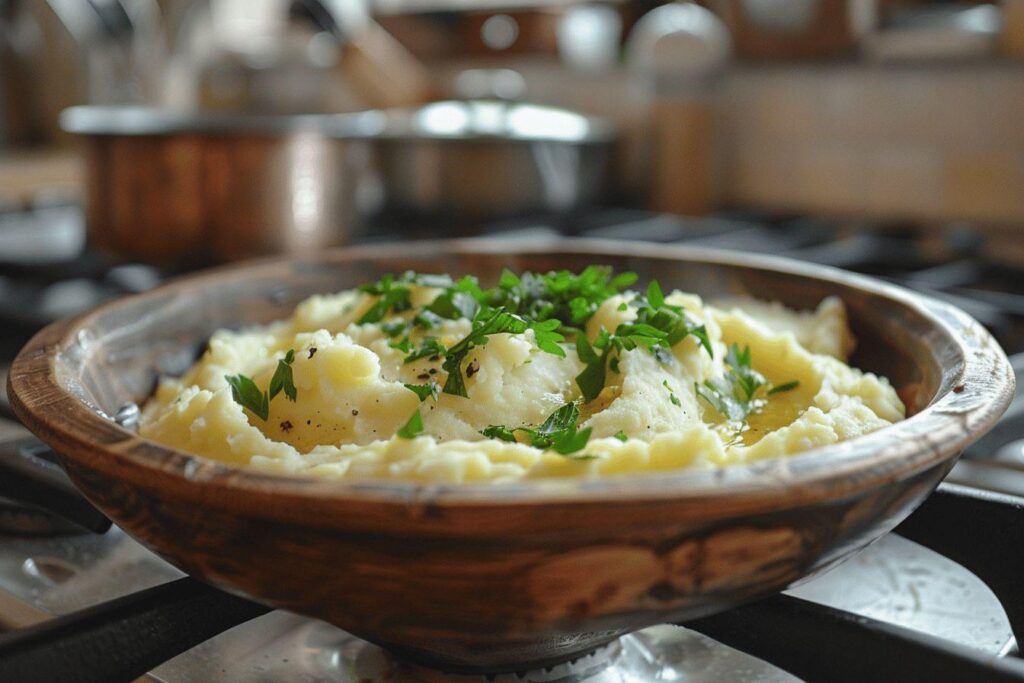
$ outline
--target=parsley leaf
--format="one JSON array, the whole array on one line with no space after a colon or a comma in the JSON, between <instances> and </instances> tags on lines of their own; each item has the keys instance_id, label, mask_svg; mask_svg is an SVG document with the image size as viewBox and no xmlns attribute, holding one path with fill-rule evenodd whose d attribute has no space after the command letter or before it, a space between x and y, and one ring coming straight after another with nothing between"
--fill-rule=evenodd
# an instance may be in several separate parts
<instances>
[{"instance_id":1,"label":"parsley leaf","mask_svg":"<svg viewBox=\"0 0 1024 683\"><path fill-rule=\"evenodd\" d=\"M479 432L485 437L497 439L509 442L516 442L515 430L501 425L491 425Z\"/></svg>"},{"instance_id":2,"label":"parsley leaf","mask_svg":"<svg viewBox=\"0 0 1024 683\"><path fill-rule=\"evenodd\" d=\"M395 278L390 275L386 275L376 283L362 286L358 289L365 293L379 296L378 300L357 320L357 324L367 324L376 323L383 319L388 312L400 312L411 308L411 290L406 286L404 278L396 282Z\"/></svg>"},{"instance_id":3,"label":"parsley leaf","mask_svg":"<svg viewBox=\"0 0 1024 683\"><path fill-rule=\"evenodd\" d=\"M657 282L652 280L648 286L646 297L633 300L637 307L636 319L619 324L613 334L602 330L592 347L586 341L582 344L577 340L577 354L587 366L575 379L585 400L589 402L599 395L606 382L606 360L612 356L611 367L614 372L619 373L618 358L622 351L630 351L640 347L646 348L662 363L671 363L673 358L669 350L688 335L693 335L709 355L714 355L705 325L699 325L689 317L682 307L666 303L663 293Z\"/></svg>"},{"instance_id":4,"label":"parsley leaf","mask_svg":"<svg viewBox=\"0 0 1024 683\"><path fill-rule=\"evenodd\" d=\"M500 425L491 425L479 432L486 437L499 439L504 441L517 442L516 433L522 434L531 446L554 451L562 455L568 456L583 449L589 441L592 431L590 427L578 432L578 423L580 415L579 408L576 402L570 402L557 409L535 430L527 427L511 428ZM595 456L581 455L573 459L590 459Z\"/></svg>"},{"instance_id":5,"label":"parsley leaf","mask_svg":"<svg viewBox=\"0 0 1024 683\"><path fill-rule=\"evenodd\" d=\"M443 320L440 316L426 309L422 309L413 319L414 324L426 330L430 330L439 326Z\"/></svg>"},{"instance_id":6,"label":"parsley leaf","mask_svg":"<svg viewBox=\"0 0 1024 683\"><path fill-rule=\"evenodd\" d=\"M681 406L681 402L672 389L667 380L663 380L663 386L669 391L670 397L670 401L676 406Z\"/></svg>"},{"instance_id":7,"label":"parsley leaf","mask_svg":"<svg viewBox=\"0 0 1024 683\"><path fill-rule=\"evenodd\" d=\"M397 436L404 439L411 439L424 431L422 416L418 408L404 426L397 431Z\"/></svg>"},{"instance_id":8,"label":"parsley leaf","mask_svg":"<svg viewBox=\"0 0 1024 683\"><path fill-rule=\"evenodd\" d=\"M399 341L392 341L388 343L389 347L403 352L409 354L412 350L412 344L408 335L407 335Z\"/></svg>"},{"instance_id":9,"label":"parsley leaf","mask_svg":"<svg viewBox=\"0 0 1024 683\"><path fill-rule=\"evenodd\" d=\"M612 436L622 442L628 441L628 436L621 429Z\"/></svg>"},{"instance_id":10,"label":"parsley leaf","mask_svg":"<svg viewBox=\"0 0 1024 683\"><path fill-rule=\"evenodd\" d=\"M283 390L287 398L293 402L297 399L297 391L293 382L292 364L295 358L295 354L294 350L289 350L283 359L280 359L270 382L267 403Z\"/></svg>"},{"instance_id":11,"label":"parsley leaf","mask_svg":"<svg viewBox=\"0 0 1024 683\"><path fill-rule=\"evenodd\" d=\"M534 332L536 345L542 350L548 353L564 358L566 354L560 344L565 341L565 337L557 331L560 326L560 322L554 318L541 322L530 323L530 327Z\"/></svg>"},{"instance_id":12,"label":"parsley leaf","mask_svg":"<svg viewBox=\"0 0 1024 683\"><path fill-rule=\"evenodd\" d=\"M265 392L261 391L252 379L242 374L224 377L232 389L232 396L234 401L250 411L265 421L269 418L269 397Z\"/></svg>"},{"instance_id":13,"label":"parsley leaf","mask_svg":"<svg viewBox=\"0 0 1024 683\"><path fill-rule=\"evenodd\" d=\"M589 402L598 396L604 387L606 379L606 362L611 348L606 346L599 355L591 345L584 335L580 335L577 339L576 346L578 356L587 366L578 374L575 379L585 401ZM603 329L597 341L600 344L603 339L607 340L609 337Z\"/></svg>"},{"instance_id":14,"label":"parsley leaf","mask_svg":"<svg viewBox=\"0 0 1024 683\"><path fill-rule=\"evenodd\" d=\"M423 385L407 384L403 384L406 388L414 392L419 398L422 403L429 398L437 399L438 395L438 385L433 382L422 384Z\"/></svg>"},{"instance_id":15,"label":"parsley leaf","mask_svg":"<svg viewBox=\"0 0 1024 683\"><path fill-rule=\"evenodd\" d=\"M269 405L271 400L283 390L288 399L294 402L297 398L297 391L293 382L292 364L295 358L295 351L292 349L287 352L284 357L280 359L270 382L268 391L262 391L251 378L241 374L225 377L226 382L231 386L233 400L266 422L269 417Z\"/></svg>"},{"instance_id":16,"label":"parsley leaf","mask_svg":"<svg viewBox=\"0 0 1024 683\"><path fill-rule=\"evenodd\" d=\"M800 382L797 379L792 381L788 382L781 385L775 386L768 390L768 395L773 395L779 393L787 392L795 389L800 386Z\"/></svg>"},{"instance_id":17,"label":"parsley leaf","mask_svg":"<svg viewBox=\"0 0 1024 683\"><path fill-rule=\"evenodd\" d=\"M457 282L450 282L445 291L440 293L424 310L438 318L455 319L463 318L474 319L486 298L484 291L480 288L477 279L471 276L465 276Z\"/></svg>"},{"instance_id":18,"label":"parsley leaf","mask_svg":"<svg viewBox=\"0 0 1024 683\"><path fill-rule=\"evenodd\" d=\"M381 329L384 333L384 334L390 338L396 337L400 335L407 329L407 324L405 320L397 319L382 324Z\"/></svg>"},{"instance_id":19,"label":"parsley leaf","mask_svg":"<svg viewBox=\"0 0 1024 683\"><path fill-rule=\"evenodd\" d=\"M647 301L650 306L656 309L661 308L665 303L663 294L657 281L653 279L649 284L647 290Z\"/></svg>"},{"instance_id":20,"label":"parsley leaf","mask_svg":"<svg viewBox=\"0 0 1024 683\"><path fill-rule=\"evenodd\" d=\"M493 307L501 307L530 321L557 319L565 326L577 326L586 322L604 301L637 280L636 273L622 273L612 278L612 269L607 266L589 266L577 275L565 270L540 274L525 272L520 277L506 270L502 275L496 288L487 292L487 304Z\"/></svg>"},{"instance_id":21,"label":"parsley leaf","mask_svg":"<svg viewBox=\"0 0 1024 683\"><path fill-rule=\"evenodd\" d=\"M468 398L468 393L465 384L465 379L461 367L462 362L469 350L467 349L457 353L449 353L441 367L448 373L447 378L443 387L443 392L449 394Z\"/></svg>"},{"instance_id":22,"label":"parsley leaf","mask_svg":"<svg viewBox=\"0 0 1024 683\"><path fill-rule=\"evenodd\" d=\"M735 344L731 344L726 357L727 371L722 377L705 381L703 385L695 384L696 393L707 402L729 421L742 423L752 414L762 409L766 403L765 399L755 398L757 391L768 384L767 380L751 366L751 354L749 345L742 350Z\"/></svg>"},{"instance_id":23,"label":"parsley leaf","mask_svg":"<svg viewBox=\"0 0 1024 683\"><path fill-rule=\"evenodd\" d=\"M589 427L581 431L577 432L575 428L567 432L556 437L553 441L550 448L561 455L569 456L573 459L582 460L592 459L596 456L588 455L577 455L570 455L585 448L591 435L592 429Z\"/></svg>"},{"instance_id":24,"label":"parsley leaf","mask_svg":"<svg viewBox=\"0 0 1024 683\"><path fill-rule=\"evenodd\" d=\"M446 348L435 337L427 336L421 340L419 348L404 359L404 365L426 357L441 356L446 353Z\"/></svg>"},{"instance_id":25,"label":"parsley leaf","mask_svg":"<svg viewBox=\"0 0 1024 683\"><path fill-rule=\"evenodd\" d=\"M571 402L564 405L552 413L538 429L533 433L538 436L548 436L564 432L569 429L575 427L578 421L580 413L578 406L575 402Z\"/></svg>"},{"instance_id":26,"label":"parsley leaf","mask_svg":"<svg viewBox=\"0 0 1024 683\"><path fill-rule=\"evenodd\" d=\"M490 335L504 333L521 334L529 327L522 318L503 309L492 311L481 310L473 324L473 330L465 337L447 350L442 368L449 373L443 389L447 393L468 398L461 366L463 360L475 346L486 344ZM490 313L485 319L479 316Z\"/></svg>"}]
</instances>

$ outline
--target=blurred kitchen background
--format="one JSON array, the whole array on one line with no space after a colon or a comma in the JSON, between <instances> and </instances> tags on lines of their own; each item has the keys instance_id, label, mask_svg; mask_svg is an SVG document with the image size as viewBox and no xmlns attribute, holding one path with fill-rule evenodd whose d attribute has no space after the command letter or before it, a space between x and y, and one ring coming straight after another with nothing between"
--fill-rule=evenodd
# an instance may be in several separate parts
<instances>
[{"instance_id":1,"label":"blurred kitchen background","mask_svg":"<svg viewBox=\"0 0 1024 683\"><path fill-rule=\"evenodd\" d=\"M884 276L955 301L991 327L1012 353L1024 348L1024 0L994 3L897 0L707 0L703 2L502 0L0 0L0 321L5 359L40 325L199 266L265 254L320 249L331 245L463 235L575 235L690 243L783 254Z\"/></svg>"}]
</instances>

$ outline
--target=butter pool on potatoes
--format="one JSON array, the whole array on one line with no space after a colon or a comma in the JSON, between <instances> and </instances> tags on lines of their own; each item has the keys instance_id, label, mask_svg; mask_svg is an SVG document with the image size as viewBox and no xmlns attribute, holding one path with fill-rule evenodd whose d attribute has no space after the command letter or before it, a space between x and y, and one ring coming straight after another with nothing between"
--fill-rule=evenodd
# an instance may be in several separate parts
<instances>
[{"instance_id":1,"label":"butter pool on potatoes","mask_svg":"<svg viewBox=\"0 0 1024 683\"><path fill-rule=\"evenodd\" d=\"M381 324L356 324L377 297L353 291L313 297L300 304L291 319L241 331L219 331L211 338L207 352L182 378L165 378L143 412L140 432L146 438L217 460L277 472L350 479L386 478L438 482L496 481L542 477L599 476L726 465L782 456L860 436L903 418L905 409L887 379L849 367L843 361L854 345L841 301L827 298L814 312L797 312L763 302L731 301L714 308L692 294L674 292L666 299L705 325L715 354L709 355L691 334L673 347L671 362L663 362L643 348L622 352L617 373L608 371L606 388L597 399L581 405L581 428L593 428L585 449L571 458L524 444L485 438L479 432L490 425L537 426L562 404L581 398L575 378L585 367L569 343L564 358L540 350L532 332L494 335L466 357L475 371L467 374L468 398L443 393L423 403L403 384L444 383L445 375L436 356L405 364L406 353L393 347ZM734 343L751 348L753 367L776 386L798 380L798 388L771 396L764 410L750 418L748 428L738 435L708 403L698 397L693 386L723 374L727 347ZM236 403L225 377L242 373L266 388L280 358L294 348L292 368L297 401L274 398L266 422ZM589 339L635 317L629 292L606 299L586 324ZM429 333L448 348L471 332L470 321L448 320L428 332L412 332L412 342ZM395 435L418 407L423 417L424 433L409 440ZM429 303L439 290L412 285L413 308ZM381 321L413 316L409 310Z\"/></svg>"}]
</instances>

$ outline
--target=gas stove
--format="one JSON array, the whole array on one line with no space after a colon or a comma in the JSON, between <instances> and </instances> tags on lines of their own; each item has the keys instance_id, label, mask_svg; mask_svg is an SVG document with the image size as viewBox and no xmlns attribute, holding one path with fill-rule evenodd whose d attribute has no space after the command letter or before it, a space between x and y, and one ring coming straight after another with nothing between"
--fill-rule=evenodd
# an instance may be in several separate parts
<instances>
[{"instance_id":1,"label":"gas stove","mask_svg":"<svg viewBox=\"0 0 1024 683\"><path fill-rule=\"evenodd\" d=\"M925 237L908 230L866 230L860 225L734 214L696 220L631 211L603 211L559 220L519 220L484 226L479 237L566 235L702 245L785 255L874 275L955 303L986 325L1012 357L1018 380L1018 397L998 427L968 450L939 490L900 527L836 569L772 598L684 625L663 625L639 631L585 656L547 669L484 677L448 675L397 661L384 651L321 622L278 611L256 617L163 662L144 677L154 681L448 681L746 681L847 680L911 678L1024 681L1017 640L1024 635L1024 564L1014 549L1024 527L1024 267L1000 262L983 237L962 225ZM0 499L0 629L16 629L173 583L183 575L116 528L91 534L29 507ZM117 296L147 289L172 274L142 265L116 265L66 242L64 251L35 250L31 262L0 262L0 372L26 337L50 320L80 311ZM0 457L19 457L38 448L18 425L0 396ZM365 242L420 238L383 222L359 238ZM64 207L68 221L76 208Z\"/></svg>"}]
</instances>

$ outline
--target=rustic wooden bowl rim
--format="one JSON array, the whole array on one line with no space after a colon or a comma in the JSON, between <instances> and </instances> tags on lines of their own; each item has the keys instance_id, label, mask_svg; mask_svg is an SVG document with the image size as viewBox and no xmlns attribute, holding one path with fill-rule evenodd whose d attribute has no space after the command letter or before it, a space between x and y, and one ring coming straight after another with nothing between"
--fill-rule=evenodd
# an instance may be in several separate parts
<instances>
[{"instance_id":1,"label":"rustic wooden bowl rim","mask_svg":"<svg viewBox=\"0 0 1024 683\"><path fill-rule=\"evenodd\" d=\"M893 479L910 476L953 457L992 426L1007 407L1014 393L1014 373L1003 351L982 326L956 307L884 282L832 268L782 258L694 247L599 240L556 239L531 241L453 240L415 243L418 253L520 254L564 252L587 255L665 258L788 273L852 287L907 305L942 330L956 343L957 365L927 407L907 419L860 438L815 449L793 456L709 470L685 470L592 479L554 479L478 484L429 484L400 481L337 481L270 473L216 462L143 439L113 422L103 411L71 393L56 371L58 355L79 343L80 336L94 319L127 300L117 300L70 320L57 322L36 335L17 356L9 375L9 391L14 409L28 427L73 458L115 458L115 468L239 494L276 494L293 499L370 501L382 504L424 504L448 506L624 503L634 500L686 499L749 507L795 496L805 502L856 493ZM223 267L181 278L130 299L253 276L282 264L280 258ZM292 263L329 264L345 258L372 259L395 247L367 245L296 260ZM40 378L47 391L38 391Z\"/></svg>"}]
</instances>

